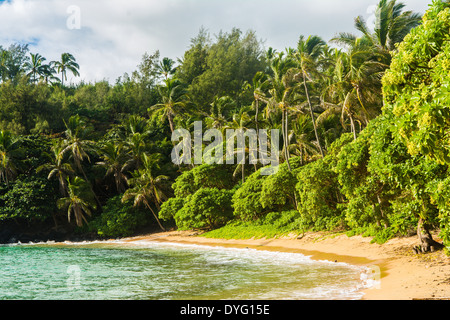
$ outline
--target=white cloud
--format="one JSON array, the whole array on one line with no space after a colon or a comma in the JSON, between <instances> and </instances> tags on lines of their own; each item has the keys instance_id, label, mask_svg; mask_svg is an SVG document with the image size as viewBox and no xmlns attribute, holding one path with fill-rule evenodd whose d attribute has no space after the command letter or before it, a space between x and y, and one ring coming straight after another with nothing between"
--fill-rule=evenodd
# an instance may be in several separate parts
<instances>
[{"instance_id":1,"label":"white cloud","mask_svg":"<svg viewBox=\"0 0 450 320\"><path fill-rule=\"evenodd\" d=\"M343 31L353 32L353 19L359 15L368 16L367 9L370 5L377 4L376 0L198 0L13 0L6 2L0 2L0 44L6 46L13 42L31 43L30 48L32 52L38 52L50 60L57 60L62 52L70 52L76 57L80 67L81 79L88 81L107 79L113 81L125 72L131 73L136 68L145 52L151 53L159 49L162 56L168 56L174 59L182 56L201 26L207 28L213 35L221 30L228 31L233 27L237 27L244 31L252 29L269 45L281 50L289 46L295 46L300 34L317 34L328 40L338 32ZM66 9L73 5L80 8L81 29L68 29L67 20L70 16ZM407 9L424 12L427 7L423 0L406 0Z\"/></svg>"}]
</instances>

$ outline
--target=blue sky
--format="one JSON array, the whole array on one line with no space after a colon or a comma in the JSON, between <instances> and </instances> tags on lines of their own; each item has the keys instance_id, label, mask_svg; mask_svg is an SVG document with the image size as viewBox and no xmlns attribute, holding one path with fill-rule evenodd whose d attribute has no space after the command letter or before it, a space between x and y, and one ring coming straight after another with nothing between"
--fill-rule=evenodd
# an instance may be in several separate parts
<instances>
[{"instance_id":1,"label":"blue sky","mask_svg":"<svg viewBox=\"0 0 450 320\"><path fill-rule=\"evenodd\" d=\"M265 42L265 46L282 50L287 47L294 47L300 35L319 35L327 41L338 32L355 32L353 25L354 18L361 14L369 22L373 19L372 10L378 0L204 0L14 0L0 1L0 45L6 47L13 42L30 43L30 52L41 54L49 60L57 60L62 52L70 52L75 56L80 66L81 77L73 80L95 81L104 79L113 81L126 72L130 73L135 70L145 52L152 53L158 49L162 55L175 59L181 57L202 26L213 35L221 30L230 31L234 26L244 31L251 29ZM431 0L404 0L407 10L424 13Z\"/></svg>"}]
</instances>

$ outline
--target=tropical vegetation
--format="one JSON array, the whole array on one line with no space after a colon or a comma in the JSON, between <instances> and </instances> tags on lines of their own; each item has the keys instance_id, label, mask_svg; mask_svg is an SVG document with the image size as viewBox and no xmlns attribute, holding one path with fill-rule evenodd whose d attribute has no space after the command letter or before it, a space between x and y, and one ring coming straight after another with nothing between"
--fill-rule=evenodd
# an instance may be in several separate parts
<instances>
[{"instance_id":1,"label":"tropical vegetation","mask_svg":"<svg viewBox=\"0 0 450 320\"><path fill-rule=\"evenodd\" d=\"M418 234L422 252L450 245L449 111L450 101L450 3L442 0L434 0L424 16L405 10L407 6L395 0L381 0L377 6L375 29L371 30L361 16L355 19L356 34L341 32L328 43L316 35L299 35L297 46L280 51L265 47L253 31L243 32L236 28L228 32L221 32L213 39L203 27L178 62L158 53L144 54L137 70L118 78L114 84L106 82L67 84L67 73L78 76L81 68L72 54L63 53L59 61L49 62L38 53L30 53L26 45L13 44L7 49L0 47L0 229L13 222L25 226L47 221L49 227L70 226L79 233L107 237L128 236L141 230L194 229L208 231L207 236L234 237L254 237L327 230L372 236L374 241L382 242L396 236ZM277 129L281 131L279 166L274 174L264 176L265 164L248 161L250 146L245 146L246 157L240 162L174 164L171 157L174 144L170 138L178 128L194 132L194 121L202 121L203 130L216 129L224 133L228 129L243 130ZM237 156L239 150L233 148L232 155Z\"/></svg>"}]
</instances>

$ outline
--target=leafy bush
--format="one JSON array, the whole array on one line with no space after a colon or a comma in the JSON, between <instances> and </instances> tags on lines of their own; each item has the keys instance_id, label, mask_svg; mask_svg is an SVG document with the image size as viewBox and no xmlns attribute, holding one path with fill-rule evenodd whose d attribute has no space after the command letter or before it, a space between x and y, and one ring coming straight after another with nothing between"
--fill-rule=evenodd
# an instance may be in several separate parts
<instances>
[{"instance_id":1,"label":"leafy bush","mask_svg":"<svg viewBox=\"0 0 450 320\"><path fill-rule=\"evenodd\" d=\"M196 229L211 230L225 225L233 216L233 212L231 202L234 190L229 190L213 188L200 188L197 192L187 197L183 206L174 216L178 228L182 230L189 229Z\"/></svg>"},{"instance_id":2,"label":"leafy bush","mask_svg":"<svg viewBox=\"0 0 450 320\"><path fill-rule=\"evenodd\" d=\"M134 207L131 202L122 203L120 194L108 200L100 216L90 223L91 230L96 231L100 236L109 237L123 237L132 235L138 228L146 225L149 221L148 217L149 217L148 213L144 210Z\"/></svg>"},{"instance_id":3,"label":"leafy bush","mask_svg":"<svg viewBox=\"0 0 450 320\"><path fill-rule=\"evenodd\" d=\"M21 176L8 186L3 185L0 190L0 220L17 219L24 219L30 222L35 221L44 221L52 216L56 211L56 201L58 196L57 185L52 181L50 181L43 177L37 176Z\"/></svg>"},{"instance_id":4,"label":"leafy bush","mask_svg":"<svg viewBox=\"0 0 450 320\"><path fill-rule=\"evenodd\" d=\"M201 188L207 188L230 189L233 187L232 171L230 171L230 166L224 165L212 165L204 164L184 172L178 177L172 186L175 196L179 198L183 198L194 193Z\"/></svg>"},{"instance_id":5,"label":"leafy bush","mask_svg":"<svg viewBox=\"0 0 450 320\"><path fill-rule=\"evenodd\" d=\"M234 210L235 217L241 220L245 221L249 221L254 220L271 211L270 208L264 208L262 205L260 200L264 181L268 177L261 175L260 170L259 170L249 176L242 185L238 188L234 194L232 201L232 205Z\"/></svg>"},{"instance_id":6,"label":"leafy bush","mask_svg":"<svg viewBox=\"0 0 450 320\"><path fill-rule=\"evenodd\" d=\"M176 213L183 208L185 202L185 198L181 198L173 197L164 202L161 206L161 208L159 212L159 218L166 221L171 220L173 220Z\"/></svg>"}]
</instances>

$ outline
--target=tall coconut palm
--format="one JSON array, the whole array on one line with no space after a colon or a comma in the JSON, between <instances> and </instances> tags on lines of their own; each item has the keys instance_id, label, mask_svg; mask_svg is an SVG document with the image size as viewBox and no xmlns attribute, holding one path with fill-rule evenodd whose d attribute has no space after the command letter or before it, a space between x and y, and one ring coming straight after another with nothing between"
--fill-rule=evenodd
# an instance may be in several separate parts
<instances>
[{"instance_id":1,"label":"tall coconut palm","mask_svg":"<svg viewBox=\"0 0 450 320\"><path fill-rule=\"evenodd\" d=\"M294 60L290 54L285 57L283 52L282 52L277 54L271 61L271 65L270 65L272 74L269 79L270 83L270 87L269 91L270 95L270 101L269 105L273 105L276 106L275 112L280 111L282 116L281 123L285 157L289 171L291 169L289 159L288 136L288 132L289 116L288 111L296 102L294 101L295 93L299 85L294 80L294 73L292 72L296 65Z\"/></svg>"},{"instance_id":2,"label":"tall coconut palm","mask_svg":"<svg viewBox=\"0 0 450 320\"><path fill-rule=\"evenodd\" d=\"M128 180L131 187L123 194L122 201L124 202L128 200L133 199L134 206L144 205L151 211L159 226L164 232L165 230L152 207L152 204L156 206L157 210L160 210L160 205L167 197L164 192L163 181L168 180L168 176L161 175L155 176L154 172L157 165L158 158L156 154L148 156L145 152L142 156L142 167L132 173L132 178Z\"/></svg>"},{"instance_id":3,"label":"tall coconut palm","mask_svg":"<svg viewBox=\"0 0 450 320\"><path fill-rule=\"evenodd\" d=\"M68 220L70 223L72 214L74 215L76 222L77 226L83 226L83 221L87 223L86 219L85 214L91 216L92 212L92 209L96 209L96 205L93 194L91 190L90 185L86 181L81 178L76 176L71 180L67 178L68 192L68 196L63 198L58 199L57 203L58 209L67 208Z\"/></svg>"},{"instance_id":4,"label":"tall coconut palm","mask_svg":"<svg viewBox=\"0 0 450 320\"><path fill-rule=\"evenodd\" d=\"M314 129L317 144L322 158L324 157L324 153L317 129L313 107L311 101L310 93L307 82L314 82L317 77L318 71L317 65L319 57L323 54L323 49L326 44L324 40L317 36L310 36L306 40L302 34L299 39L297 49L295 56L297 60L304 89L310 112L312 122Z\"/></svg>"},{"instance_id":5,"label":"tall coconut palm","mask_svg":"<svg viewBox=\"0 0 450 320\"><path fill-rule=\"evenodd\" d=\"M252 85L254 101L255 113L255 124L257 132L259 131L259 122L260 106L261 102L268 104L267 96L267 92L269 88L270 83L267 75L263 72L257 72L252 80Z\"/></svg>"},{"instance_id":6,"label":"tall coconut palm","mask_svg":"<svg viewBox=\"0 0 450 320\"><path fill-rule=\"evenodd\" d=\"M174 118L185 106L186 89L185 88L181 81L175 78L169 78L164 81L166 85L158 87L158 92L161 99L161 103L156 104L148 109L149 112L162 111L163 115L162 116L167 118L168 120L171 132L175 131L174 130Z\"/></svg>"},{"instance_id":7,"label":"tall coconut palm","mask_svg":"<svg viewBox=\"0 0 450 320\"><path fill-rule=\"evenodd\" d=\"M73 55L69 53L64 53L61 55L61 59L60 61L56 61L55 60L54 65L57 69L58 73L62 74L61 75L61 84L64 85L64 80L67 80L67 71L69 71L75 76L79 76L79 68L80 68Z\"/></svg>"},{"instance_id":8,"label":"tall coconut palm","mask_svg":"<svg viewBox=\"0 0 450 320\"><path fill-rule=\"evenodd\" d=\"M243 149L238 146L232 150L228 149L229 145L234 145L234 140L239 134L244 133L244 130L250 129L253 124L252 119L247 112L251 111L251 107L250 106L244 107L239 110L239 113L235 113L232 118L232 121L228 122L223 129L225 130L228 129L234 130L233 135L226 137L230 139L230 141L226 141L227 150L227 154L225 157L227 158L231 156L242 154L242 159L237 165L235 170L232 176L237 176L240 170L242 182L243 184L245 181L245 165L246 161L249 157L250 153L254 152L255 154L256 150L252 150L246 145L244 136L242 136L244 144Z\"/></svg>"},{"instance_id":9,"label":"tall coconut palm","mask_svg":"<svg viewBox=\"0 0 450 320\"><path fill-rule=\"evenodd\" d=\"M25 62L24 67L27 70L29 70L27 76L32 76L33 82L35 84L38 79L38 75L39 77L45 74L44 73L46 67L44 67L43 63L46 59L38 53L34 54L30 52L31 60Z\"/></svg>"}]
</instances>

